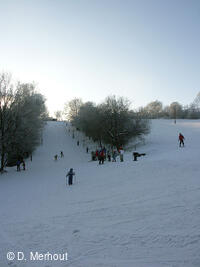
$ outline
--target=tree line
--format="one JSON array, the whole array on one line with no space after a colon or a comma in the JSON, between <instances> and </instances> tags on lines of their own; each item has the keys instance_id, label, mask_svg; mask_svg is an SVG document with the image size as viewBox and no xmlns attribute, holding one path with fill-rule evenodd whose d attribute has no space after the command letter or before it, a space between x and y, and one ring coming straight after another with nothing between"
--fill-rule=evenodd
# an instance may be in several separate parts
<instances>
[{"instance_id":1,"label":"tree line","mask_svg":"<svg viewBox=\"0 0 200 267\"><path fill-rule=\"evenodd\" d=\"M109 96L102 103L97 105L93 102L89 102L83 103L82 99L76 98L65 104L64 112L67 116L71 123L76 129L81 131L95 142L98 142L101 147L103 143L110 146L118 148L127 144L131 139L142 136L148 133L150 129L149 120L140 118L137 113L130 109L131 104L129 100L122 97Z\"/></svg>"},{"instance_id":2,"label":"tree line","mask_svg":"<svg viewBox=\"0 0 200 267\"><path fill-rule=\"evenodd\" d=\"M173 102L168 106L163 106L162 102L157 100L149 103L149 104L144 107L140 107L137 112L140 117L144 118L148 118L153 119L158 118L175 119L173 120L180 119L200 119L200 92L199 92L192 103L188 105L183 105L178 102Z\"/></svg>"},{"instance_id":3,"label":"tree line","mask_svg":"<svg viewBox=\"0 0 200 267\"><path fill-rule=\"evenodd\" d=\"M23 83L19 82L14 85L11 78L11 75L7 73L0 73L0 156L1 160L0 165L0 171L2 172L6 166L15 166L18 159L27 157L32 154L32 153L40 141L42 129L44 124L44 119L47 115L44 96L36 91L36 86L32 83Z\"/></svg>"}]
</instances>

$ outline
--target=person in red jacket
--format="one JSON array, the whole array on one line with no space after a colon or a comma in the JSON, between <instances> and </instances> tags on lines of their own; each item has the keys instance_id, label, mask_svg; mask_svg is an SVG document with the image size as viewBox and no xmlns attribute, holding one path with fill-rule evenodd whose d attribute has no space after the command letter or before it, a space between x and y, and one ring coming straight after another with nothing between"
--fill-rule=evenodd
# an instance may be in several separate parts
<instances>
[{"instance_id":1,"label":"person in red jacket","mask_svg":"<svg viewBox=\"0 0 200 267\"><path fill-rule=\"evenodd\" d=\"M180 133L179 134L179 146L181 147L182 144L184 147L184 139L185 139L183 135Z\"/></svg>"},{"instance_id":2,"label":"person in red jacket","mask_svg":"<svg viewBox=\"0 0 200 267\"><path fill-rule=\"evenodd\" d=\"M104 164L104 155L105 157L104 153L103 149L102 149L99 154L99 164Z\"/></svg>"}]
</instances>

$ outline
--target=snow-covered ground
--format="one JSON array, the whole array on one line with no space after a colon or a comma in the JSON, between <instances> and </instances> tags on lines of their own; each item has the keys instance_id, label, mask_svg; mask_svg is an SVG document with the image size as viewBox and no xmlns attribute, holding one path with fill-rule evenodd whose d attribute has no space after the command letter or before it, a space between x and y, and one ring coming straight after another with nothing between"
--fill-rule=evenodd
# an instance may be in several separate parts
<instances>
[{"instance_id":1,"label":"snow-covered ground","mask_svg":"<svg viewBox=\"0 0 200 267\"><path fill-rule=\"evenodd\" d=\"M139 148L137 152L146 152L147 156L139 158L137 162L133 162L131 153L125 153L125 162L107 162L103 165L99 166L97 162L90 162L90 154L86 154L85 148L76 144L77 139L72 139L63 122L49 122L46 126L44 132L43 143L34 154L32 162L27 160L27 171L16 172L16 168L9 168L7 173L0 176L0 266L25 267L33 266L37 267L41 266L50 267L58 266L89 267L200 267L200 145L199 141L200 133L200 121L179 120L176 125L170 120L153 120L151 133L146 139L145 145ZM48 253L68 253L68 261L29 261L30 252ZM65 174L70 167L74 167L76 174L75 184L71 187L66 187ZM28 261L7 261L6 254L10 251L15 253L19 251L24 253ZM178 148L178 132L182 132L186 139L184 148ZM65 157L55 162L53 158L55 154L63 150Z\"/></svg>"}]
</instances>

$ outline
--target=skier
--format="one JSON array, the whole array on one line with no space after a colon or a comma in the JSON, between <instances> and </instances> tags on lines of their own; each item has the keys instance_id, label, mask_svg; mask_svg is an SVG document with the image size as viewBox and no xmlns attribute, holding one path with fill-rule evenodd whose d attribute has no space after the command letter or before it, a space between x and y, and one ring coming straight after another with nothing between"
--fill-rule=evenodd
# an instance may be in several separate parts
<instances>
[{"instance_id":1,"label":"skier","mask_svg":"<svg viewBox=\"0 0 200 267\"><path fill-rule=\"evenodd\" d=\"M54 157L54 160L57 161L58 157L57 153Z\"/></svg>"},{"instance_id":2,"label":"skier","mask_svg":"<svg viewBox=\"0 0 200 267\"><path fill-rule=\"evenodd\" d=\"M63 151L61 151L60 154L61 158L65 157L64 156Z\"/></svg>"},{"instance_id":3,"label":"skier","mask_svg":"<svg viewBox=\"0 0 200 267\"><path fill-rule=\"evenodd\" d=\"M183 146L184 148L184 139L185 139L183 135L180 133L179 134L179 146L180 148L182 143Z\"/></svg>"},{"instance_id":4,"label":"skier","mask_svg":"<svg viewBox=\"0 0 200 267\"><path fill-rule=\"evenodd\" d=\"M17 165L17 171L20 171L20 166L21 162L18 158L16 165Z\"/></svg>"},{"instance_id":5,"label":"skier","mask_svg":"<svg viewBox=\"0 0 200 267\"><path fill-rule=\"evenodd\" d=\"M68 184L69 186L73 184L73 176L75 175L75 171L74 173L73 168L70 168L70 170L67 174L66 177L70 177L68 179Z\"/></svg>"},{"instance_id":6,"label":"skier","mask_svg":"<svg viewBox=\"0 0 200 267\"><path fill-rule=\"evenodd\" d=\"M77 146L79 146L79 141L77 141Z\"/></svg>"},{"instance_id":7,"label":"skier","mask_svg":"<svg viewBox=\"0 0 200 267\"><path fill-rule=\"evenodd\" d=\"M89 150L89 149L87 146L86 151L87 154Z\"/></svg>"}]
</instances>

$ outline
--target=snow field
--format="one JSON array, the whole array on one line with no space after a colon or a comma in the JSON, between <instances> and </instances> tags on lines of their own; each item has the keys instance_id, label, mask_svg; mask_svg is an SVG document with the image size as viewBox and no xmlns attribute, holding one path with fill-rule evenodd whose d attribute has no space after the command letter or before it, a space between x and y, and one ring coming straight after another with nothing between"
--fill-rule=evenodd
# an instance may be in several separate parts
<instances>
[{"instance_id":1,"label":"snow field","mask_svg":"<svg viewBox=\"0 0 200 267\"><path fill-rule=\"evenodd\" d=\"M106 267L200 267L200 203L199 199L200 191L199 163L200 147L199 141L200 131L200 121L178 120L176 125L170 120L152 120L152 132L146 139L145 145L138 148L138 152L146 152L146 156L138 158L137 162L132 161L132 153L125 153L123 162L106 162L100 167L97 162L89 162L90 154L85 154L85 148L76 145L77 140L72 138L63 122L48 122L45 128L42 144L33 155L33 162L27 161L27 170L18 173L15 168L9 168L7 174L0 176L0 266L41 266ZM26 255L31 251L59 253L68 252L68 262L22 262L16 261L8 262L5 255L9 251L23 251ZM75 184L71 187L66 187L65 174L70 167L74 168L76 175ZM184 148L178 148L178 132L182 132L186 139ZM54 161L54 155L59 154L62 149L65 158L59 158L57 162Z\"/></svg>"}]
</instances>

